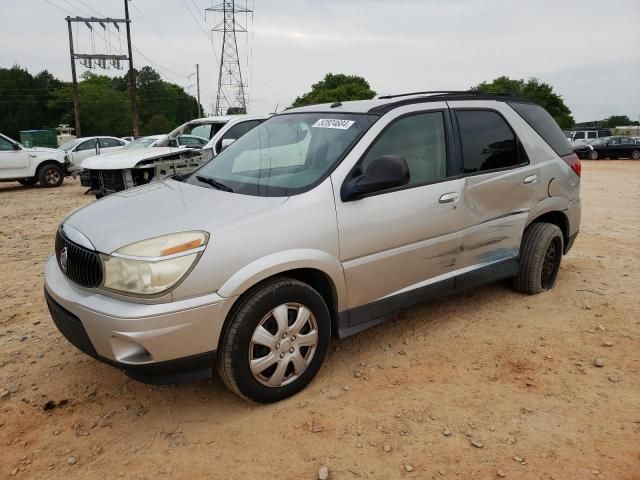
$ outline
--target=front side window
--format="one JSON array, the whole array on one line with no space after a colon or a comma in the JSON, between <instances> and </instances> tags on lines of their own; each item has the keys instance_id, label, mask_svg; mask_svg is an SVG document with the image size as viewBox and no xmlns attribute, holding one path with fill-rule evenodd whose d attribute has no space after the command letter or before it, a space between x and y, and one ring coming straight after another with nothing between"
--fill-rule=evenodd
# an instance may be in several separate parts
<instances>
[{"instance_id":1,"label":"front side window","mask_svg":"<svg viewBox=\"0 0 640 480\"><path fill-rule=\"evenodd\" d=\"M576 132L574 136L574 140L583 139L585 139L585 132Z\"/></svg>"},{"instance_id":2,"label":"front side window","mask_svg":"<svg viewBox=\"0 0 640 480\"><path fill-rule=\"evenodd\" d=\"M92 150L96 148L96 139L92 139L84 142L79 145L76 149L76 151L81 151Z\"/></svg>"},{"instance_id":3,"label":"front side window","mask_svg":"<svg viewBox=\"0 0 640 480\"><path fill-rule=\"evenodd\" d=\"M262 196L286 196L306 191L326 176L359 138L378 117L366 114L320 113L280 114L255 127L194 173L187 181L200 186L213 186L243 194ZM209 181L198 180L198 177Z\"/></svg>"},{"instance_id":4,"label":"front side window","mask_svg":"<svg viewBox=\"0 0 640 480\"><path fill-rule=\"evenodd\" d=\"M519 165L517 142L515 135L506 122L497 112L481 110L457 110L456 114L462 143L463 163L463 173L473 173L511 167Z\"/></svg>"},{"instance_id":5,"label":"front side window","mask_svg":"<svg viewBox=\"0 0 640 480\"><path fill-rule=\"evenodd\" d=\"M4 138L2 137L0 137L0 151L7 151L12 150L14 149L13 144Z\"/></svg>"},{"instance_id":6,"label":"front side window","mask_svg":"<svg viewBox=\"0 0 640 480\"><path fill-rule=\"evenodd\" d=\"M414 185L438 181L446 177L446 162L447 158L446 141L444 121L442 112L438 111L412 115L400 118L390 125L378 138L362 160L362 171L366 172L369 163L376 158L386 155L394 155L402 157L407 163L410 174L409 185Z\"/></svg>"},{"instance_id":7,"label":"front side window","mask_svg":"<svg viewBox=\"0 0 640 480\"><path fill-rule=\"evenodd\" d=\"M587 132L587 138L592 139L593 137L593 139L597 138L597 132Z\"/></svg>"}]
</instances>

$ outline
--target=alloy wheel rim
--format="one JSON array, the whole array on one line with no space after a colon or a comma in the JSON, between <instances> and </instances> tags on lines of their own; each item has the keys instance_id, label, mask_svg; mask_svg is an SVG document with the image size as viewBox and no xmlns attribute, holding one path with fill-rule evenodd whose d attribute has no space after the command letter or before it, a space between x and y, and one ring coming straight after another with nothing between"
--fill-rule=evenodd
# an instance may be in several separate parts
<instances>
[{"instance_id":1,"label":"alloy wheel rim","mask_svg":"<svg viewBox=\"0 0 640 480\"><path fill-rule=\"evenodd\" d=\"M632 159L637 160L639 160L640 158L640 151L634 151L632 154Z\"/></svg>"},{"instance_id":2,"label":"alloy wheel rim","mask_svg":"<svg viewBox=\"0 0 640 480\"><path fill-rule=\"evenodd\" d=\"M48 169L46 173L46 180L48 184L56 184L59 180L60 179L60 175L58 171L54 169Z\"/></svg>"},{"instance_id":3,"label":"alloy wheel rim","mask_svg":"<svg viewBox=\"0 0 640 480\"><path fill-rule=\"evenodd\" d=\"M249 366L252 374L257 381L266 386L274 388L285 386L295 381L306 371L314 357L318 342L318 328L316 319L308 307L298 303L286 303L276 307L267 313L261 320L252 335L249 350Z\"/></svg>"},{"instance_id":4,"label":"alloy wheel rim","mask_svg":"<svg viewBox=\"0 0 640 480\"><path fill-rule=\"evenodd\" d=\"M541 284L544 289L549 289L553 284L559 268L559 262L561 253L560 248L560 241L558 238L554 238L547 249L543 262L541 277Z\"/></svg>"}]
</instances>

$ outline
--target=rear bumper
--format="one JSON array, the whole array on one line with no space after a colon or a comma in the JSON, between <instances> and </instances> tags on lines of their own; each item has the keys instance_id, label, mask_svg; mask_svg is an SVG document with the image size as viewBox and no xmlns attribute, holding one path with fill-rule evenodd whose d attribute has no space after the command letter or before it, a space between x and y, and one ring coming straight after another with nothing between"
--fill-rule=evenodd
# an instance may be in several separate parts
<instances>
[{"instance_id":1,"label":"rear bumper","mask_svg":"<svg viewBox=\"0 0 640 480\"><path fill-rule=\"evenodd\" d=\"M579 198L577 198L569 202L568 208L565 212L567 216L569 225L569 238L565 245L564 252L566 255L572 247L575 240L579 232L581 221L581 202Z\"/></svg>"}]
</instances>

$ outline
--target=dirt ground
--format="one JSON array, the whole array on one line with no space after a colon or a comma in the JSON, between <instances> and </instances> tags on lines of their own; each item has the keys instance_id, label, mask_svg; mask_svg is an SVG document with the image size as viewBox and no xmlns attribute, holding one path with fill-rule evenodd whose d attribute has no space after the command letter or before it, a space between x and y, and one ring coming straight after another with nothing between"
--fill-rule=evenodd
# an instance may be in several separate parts
<instances>
[{"instance_id":1,"label":"dirt ground","mask_svg":"<svg viewBox=\"0 0 640 480\"><path fill-rule=\"evenodd\" d=\"M26 188L9 182L0 186L0 478L129 479L315 479L322 464L328 467L331 479L494 479L640 479L640 161L583 162L583 224L572 253L564 258L556 287L549 293L530 297L514 293L507 283L496 284L407 310L387 324L333 344L326 362L311 386L293 398L270 406L250 404L230 394L218 379L187 385L152 387L137 382L75 350L57 331L47 312L43 296L43 264L52 251L56 226L68 211L92 200L78 183L68 179L60 189ZM593 366L596 357L603 359L604 367Z\"/></svg>"}]
</instances>

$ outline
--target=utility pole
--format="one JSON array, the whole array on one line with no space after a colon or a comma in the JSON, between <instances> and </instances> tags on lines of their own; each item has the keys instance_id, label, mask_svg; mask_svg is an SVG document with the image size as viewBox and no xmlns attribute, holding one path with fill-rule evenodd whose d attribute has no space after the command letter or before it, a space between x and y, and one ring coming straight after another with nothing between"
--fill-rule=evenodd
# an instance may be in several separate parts
<instances>
[{"instance_id":1,"label":"utility pole","mask_svg":"<svg viewBox=\"0 0 640 480\"><path fill-rule=\"evenodd\" d=\"M72 88L75 122L75 132L77 137L81 137L80 111L77 80L75 61L75 55L73 45L73 37L70 17L65 17L68 24L69 43L70 51L72 77Z\"/></svg>"},{"instance_id":2,"label":"utility pole","mask_svg":"<svg viewBox=\"0 0 640 480\"><path fill-rule=\"evenodd\" d=\"M200 95L200 85L199 68L199 64L196 64L196 81L197 89L198 117L201 118L202 116L201 104Z\"/></svg>"},{"instance_id":3,"label":"utility pole","mask_svg":"<svg viewBox=\"0 0 640 480\"><path fill-rule=\"evenodd\" d=\"M246 86L243 82L236 37L237 32L247 33L246 28L238 23L236 15L252 13L246 6L237 5L235 0L223 0L220 4L207 8L205 12L209 11L222 14L222 20L213 27L212 31L223 33L220 61L215 111L216 115L233 114L247 113ZM225 91L228 90L229 97Z\"/></svg>"},{"instance_id":4,"label":"utility pole","mask_svg":"<svg viewBox=\"0 0 640 480\"><path fill-rule=\"evenodd\" d=\"M128 0L124 0L126 27L128 51L129 69L130 92L131 96L132 121L133 125L133 136L135 137L139 136L138 115L137 108L136 85L136 81L132 55L131 35L130 28L130 21L128 5Z\"/></svg>"}]
</instances>

